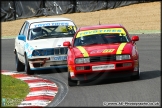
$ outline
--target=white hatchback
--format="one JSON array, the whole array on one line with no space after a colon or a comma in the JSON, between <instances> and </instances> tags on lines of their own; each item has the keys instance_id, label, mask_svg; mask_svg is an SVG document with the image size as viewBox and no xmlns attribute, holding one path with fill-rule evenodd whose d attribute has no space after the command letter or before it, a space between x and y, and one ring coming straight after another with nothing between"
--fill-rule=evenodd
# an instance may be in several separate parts
<instances>
[{"instance_id":1,"label":"white hatchback","mask_svg":"<svg viewBox=\"0 0 162 108\"><path fill-rule=\"evenodd\" d=\"M34 70L50 69L57 68L62 68L67 67L67 54L68 48L63 46L62 43L65 41L71 41L76 31L77 27L74 22L70 19L66 18L35 18L37 19L26 20L22 26L22 27L18 35L15 40L15 45L14 52L16 60L16 69L19 73L19 71L23 71L25 70L27 74L34 74Z\"/></svg>"}]
</instances>

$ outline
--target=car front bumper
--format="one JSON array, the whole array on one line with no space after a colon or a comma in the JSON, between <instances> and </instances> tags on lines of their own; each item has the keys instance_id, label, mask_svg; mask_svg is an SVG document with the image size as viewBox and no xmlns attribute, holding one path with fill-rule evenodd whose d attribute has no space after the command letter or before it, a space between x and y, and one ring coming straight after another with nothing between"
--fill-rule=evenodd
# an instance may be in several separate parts
<instances>
[{"instance_id":1,"label":"car front bumper","mask_svg":"<svg viewBox=\"0 0 162 108\"><path fill-rule=\"evenodd\" d=\"M68 69L70 73L71 79L74 80L81 80L79 81L88 80L102 78L102 79L104 78L108 78L123 77L130 76L138 74L138 69L139 63L138 65L138 60L129 60L131 61L126 61L122 62L124 61L112 62L106 62L90 63L82 64L68 65ZM95 70L92 69L93 66L106 66L108 65L112 65L115 67L111 68L111 67L107 69ZM83 69L84 66L84 70L80 70L82 69ZM77 67L81 67L79 68ZM79 70L77 69L81 69Z\"/></svg>"},{"instance_id":2,"label":"car front bumper","mask_svg":"<svg viewBox=\"0 0 162 108\"><path fill-rule=\"evenodd\" d=\"M67 61L66 60L62 61L51 61L48 59L41 59L37 60L39 59L35 60L31 59L32 60L29 60L30 69L33 70L39 70L46 69L61 68L66 68L67 66Z\"/></svg>"}]
</instances>

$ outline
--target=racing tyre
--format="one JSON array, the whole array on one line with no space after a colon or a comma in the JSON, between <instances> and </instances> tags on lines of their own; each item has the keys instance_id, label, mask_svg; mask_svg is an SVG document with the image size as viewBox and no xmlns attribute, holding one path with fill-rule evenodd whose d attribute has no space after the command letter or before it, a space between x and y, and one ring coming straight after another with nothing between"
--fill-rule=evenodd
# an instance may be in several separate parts
<instances>
[{"instance_id":1,"label":"racing tyre","mask_svg":"<svg viewBox=\"0 0 162 108\"><path fill-rule=\"evenodd\" d=\"M15 55L16 67L16 71L20 72L23 71L24 71L25 67L25 65L20 61L17 54L17 51Z\"/></svg>"},{"instance_id":2,"label":"racing tyre","mask_svg":"<svg viewBox=\"0 0 162 108\"><path fill-rule=\"evenodd\" d=\"M134 80L140 79L140 68L138 68L138 71L136 75L131 76L131 79ZM138 65L138 67L139 67L139 66Z\"/></svg>"},{"instance_id":3,"label":"racing tyre","mask_svg":"<svg viewBox=\"0 0 162 108\"><path fill-rule=\"evenodd\" d=\"M70 73L69 71L68 73L68 85L71 86L76 86L77 85L77 81L75 80L71 80Z\"/></svg>"},{"instance_id":4,"label":"racing tyre","mask_svg":"<svg viewBox=\"0 0 162 108\"><path fill-rule=\"evenodd\" d=\"M28 59L25 54L25 68L26 74L30 75L34 74L34 71L30 69L30 65L29 64Z\"/></svg>"}]
</instances>

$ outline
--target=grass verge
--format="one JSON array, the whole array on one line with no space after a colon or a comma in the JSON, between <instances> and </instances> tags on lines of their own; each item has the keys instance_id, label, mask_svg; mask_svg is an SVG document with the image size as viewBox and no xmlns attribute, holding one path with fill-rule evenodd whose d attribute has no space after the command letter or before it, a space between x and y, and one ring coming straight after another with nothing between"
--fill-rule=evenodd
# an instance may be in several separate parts
<instances>
[{"instance_id":1,"label":"grass verge","mask_svg":"<svg viewBox=\"0 0 162 108\"><path fill-rule=\"evenodd\" d=\"M136 30L134 31L129 31L129 34L152 34L161 33L161 31L159 30Z\"/></svg>"},{"instance_id":2,"label":"grass verge","mask_svg":"<svg viewBox=\"0 0 162 108\"><path fill-rule=\"evenodd\" d=\"M11 106L12 107L17 107L26 96L29 92L29 89L28 84L23 81L20 80L12 77L13 76L5 75L1 75L1 95L2 99L1 97L2 101L0 102L2 102L1 106L7 107Z\"/></svg>"}]
</instances>

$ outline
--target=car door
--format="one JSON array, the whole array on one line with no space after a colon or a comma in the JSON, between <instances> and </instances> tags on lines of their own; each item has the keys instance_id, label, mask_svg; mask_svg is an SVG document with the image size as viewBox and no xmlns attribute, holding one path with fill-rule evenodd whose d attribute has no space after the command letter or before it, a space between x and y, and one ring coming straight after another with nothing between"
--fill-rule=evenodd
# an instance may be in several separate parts
<instances>
[{"instance_id":1,"label":"car door","mask_svg":"<svg viewBox=\"0 0 162 108\"><path fill-rule=\"evenodd\" d=\"M19 46L20 60L24 63L25 63L24 52L24 46L27 41L28 30L28 26L29 26L28 22L25 22L24 26L23 26L21 31L19 35L24 36L25 36L25 40L19 40L19 44L18 42Z\"/></svg>"},{"instance_id":2,"label":"car door","mask_svg":"<svg viewBox=\"0 0 162 108\"><path fill-rule=\"evenodd\" d=\"M25 21L21 28L19 33L15 41L16 50L18 55L19 60L22 62L22 55L23 57L21 49L22 45L21 47L22 43L22 40L20 40L17 38L21 35L23 35L24 29L26 25L26 23Z\"/></svg>"}]
</instances>

